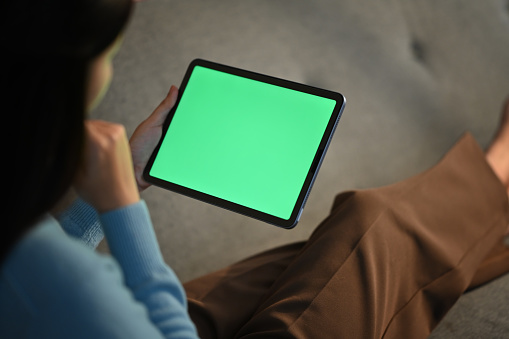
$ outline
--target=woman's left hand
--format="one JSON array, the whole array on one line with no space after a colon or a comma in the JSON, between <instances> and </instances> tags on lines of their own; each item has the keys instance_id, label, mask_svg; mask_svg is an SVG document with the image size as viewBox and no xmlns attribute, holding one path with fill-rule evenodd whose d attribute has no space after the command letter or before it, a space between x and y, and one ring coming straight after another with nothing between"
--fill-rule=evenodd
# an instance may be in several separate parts
<instances>
[{"instance_id":1,"label":"woman's left hand","mask_svg":"<svg viewBox=\"0 0 509 339\"><path fill-rule=\"evenodd\" d=\"M131 149L134 168L135 176L139 191L140 193L151 185L143 179L143 171L150 157L161 137L163 124L169 112L176 103L178 95L178 88L172 85L166 97L150 116L137 127L129 141Z\"/></svg>"}]
</instances>

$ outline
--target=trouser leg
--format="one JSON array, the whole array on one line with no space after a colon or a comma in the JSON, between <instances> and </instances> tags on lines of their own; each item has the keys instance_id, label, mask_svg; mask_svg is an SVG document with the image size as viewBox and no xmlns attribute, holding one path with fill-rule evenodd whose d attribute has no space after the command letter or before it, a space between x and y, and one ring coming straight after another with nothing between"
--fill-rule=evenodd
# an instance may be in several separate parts
<instances>
[{"instance_id":1,"label":"trouser leg","mask_svg":"<svg viewBox=\"0 0 509 339\"><path fill-rule=\"evenodd\" d=\"M489 254L484 259L477 270L469 285L468 290L476 288L500 276L505 273L509 272L509 247L503 237L501 237Z\"/></svg>"},{"instance_id":2,"label":"trouser leg","mask_svg":"<svg viewBox=\"0 0 509 339\"><path fill-rule=\"evenodd\" d=\"M233 338L243 325L248 322L260 304L267 292L274 282L289 265L303 246L305 242L299 242L269 250L236 263L223 269L193 280L184 284L187 293L189 313L198 330L200 338L204 339L215 338Z\"/></svg>"},{"instance_id":3,"label":"trouser leg","mask_svg":"<svg viewBox=\"0 0 509 339\"><path fill-rule=\"evenodd\" d=\"M331 214L317 229L305 245L296 245L282 260L266 261L268 266L278 265L278 270L269 270L264 282L254 298L246 297L250 310L232 332L237 332L237 337L252 338L264 337L313 338L379 338L426 337L446 312L469 285L482 261L500 239L508 223L507 194L484 160L484 155L472 138L467 136L434 168L422 174L394 185L378 189L345 193L338 197ZM243 303L241 297L233 304L225 300L213 306L196 307L202 300L191 297L191 315L208 312L202 319L217 319L213 309L222 314L235 314ZM249 289L251 277L242 281L237 280L232 288L223 290ZM483 280L504 271L503 267L484 274ZM221 282L212 289L223 289ZM196 292L186 286L191 295ZM214 292L206 294L209 299ZM217 321L215 327L222 327Z\"/></svg>"}]
</instances>

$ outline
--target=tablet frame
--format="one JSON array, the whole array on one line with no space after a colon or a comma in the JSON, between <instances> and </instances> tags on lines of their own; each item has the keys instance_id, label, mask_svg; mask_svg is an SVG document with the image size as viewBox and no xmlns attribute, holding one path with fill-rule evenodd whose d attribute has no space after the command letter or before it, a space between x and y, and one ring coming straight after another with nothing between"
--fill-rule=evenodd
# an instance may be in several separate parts
<instances>
[{"instance_id":1,"label":"tablet frame","mask_svg":"<svg viewBox=\"0 0 509 339\"><path fill-rule=\"evenodd\" d=\"M345 97L339 93L258 73L237 68L201 59L195 59L190 64L182 81L176 103L168 115L163 126L163 133L146 166L143 173L143 178L149 183L222 208L254 218L282 228L290 229L296 226L298 222L320 167L345 106ZM336 103L314 158L289 219L284 219L201 192L151 176L150 171L158 153L192 73L196 66L199 66L242 77L302 92L334 100Z\"/></svg>"}]
</instances>

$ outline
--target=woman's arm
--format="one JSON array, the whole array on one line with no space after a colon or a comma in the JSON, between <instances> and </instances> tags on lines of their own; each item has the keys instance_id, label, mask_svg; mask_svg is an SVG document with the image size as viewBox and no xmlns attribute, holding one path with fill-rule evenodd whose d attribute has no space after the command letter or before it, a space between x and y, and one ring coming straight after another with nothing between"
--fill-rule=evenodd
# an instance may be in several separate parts
<instances>
[{"instance_id":1,"label":"woman's arm","mask_svg":"<svg viewBox=\"0 0 509 339\"><path fill-rule=\"evenodd\" d=\"M103 233L97 212L93 207L78 197L74 189L71 189L58 205L54 209L52 214L56 217L66 233L82 242L88 247L95 249L104 237ZM134 172L139 192L141 192L149 186L142 178L142 173L150 155L155 147L162 133L162 126L170 109L174 106L178 93L178 89L174 86L172 86L166 97L148 118L139 125L131 138L130 143L131 152L134 168Z\"/></svg>"},{"instance_id":2,"label":"woman's arm","mask_svg":"<svg viewBox=\"0 0 509 339\"><path fill-rule=\"evenodd\" d=\"M146 306L151 322L161 331L164 337L197 338L196 330L187 312L187 302L185 293L181 284L175 274L165 263L160 250L145 203L141 201L132 205L100 215L100 219L112 254L122 269L127 287L133 292L134 298Z\"/></svg>"},{"instance_id":3,"label":"woman's arm","mask_svg":"<svg viewBox=\"0 0 509 339\"><path fill-rule=\"evenodd\" d=\"M97 211L112 254L119 263L124 275L124 283L130 289L137 300L144 304L149 314L150 320L166 337L173 337L176 333L180 337L188 338L196 337L196 332L192 323L187 314L185 294L181 285L171 269L164 263L145 204L140 198L134 172L130 149L123 126L102 121L86 121L87 134L84 164L77 177L76 184L77 193Z\"/></svg>"}]
</instances>

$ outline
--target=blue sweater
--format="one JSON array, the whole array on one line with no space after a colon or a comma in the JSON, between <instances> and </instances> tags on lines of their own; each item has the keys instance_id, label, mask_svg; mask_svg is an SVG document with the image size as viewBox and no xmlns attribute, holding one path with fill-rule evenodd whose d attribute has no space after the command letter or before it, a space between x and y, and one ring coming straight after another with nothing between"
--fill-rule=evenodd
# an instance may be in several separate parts
<instances>
[{"instance_id":1,"label":"blue sweater","mask_svg":"<svg viewBox=\"0 0 509 339\"><path fill-rule=\"evenodd\" d=\"M197 338L196 330L187 313L185 293L173 271L164 263L146 206L143 201L114 211L99 215L87 204L79 200L56 219L48 214L16 245L3 264L0 279L0 338ZM101 255L93 251L103 237L103 230L108 242L112 256Z\"/></svg>"}]
</instances>

